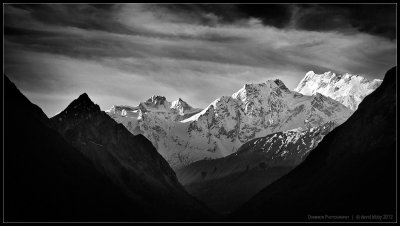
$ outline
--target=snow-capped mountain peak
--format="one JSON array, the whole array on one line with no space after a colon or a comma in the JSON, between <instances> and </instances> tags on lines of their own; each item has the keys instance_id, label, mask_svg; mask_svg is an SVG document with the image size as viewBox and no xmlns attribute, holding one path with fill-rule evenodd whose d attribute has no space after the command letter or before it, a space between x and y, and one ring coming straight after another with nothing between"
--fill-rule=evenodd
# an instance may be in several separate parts
<instances>
[{"instance_id":1,"label":"snow-capped mountain peak","mask_svg":"<svg viewBox=\"0 0 400 226\"><path fill-rule=\"evenodd\" d=\"M290 91L281 80L277 79L273 80L268 80L264 83L256 84L245 84L242 88L232 95L232 98L246 103L248 102L252 102L256 99L265 99L269 98L270 95L277 96L283 97L286 94L290 94Z\"/></svg>"},{"instance_id":2,"label":"snow-capped mountain peak","mask_svg":"<svg viewBox=\"0 0 400 226\"><path fill-rule=\"evenodd\" d=\"M151 107L158 108L162 106L165 108L168 108L170 104L166 99L164 96L154 95L144 102L144 104L149 107Z\"/></svg>"},{"instance_id":3,"label":"snow-capped mountain peak","mask_svg":"<svg viewBox=\"0 0 400 226\"><path fill-rule=\"evenodd\" d=\"M128 112L138 110L138 107L133 107L126 105L115 105L110 109L105 111L106 113L117 114L126 115L127 113Z\"/></svg>"},{"instance_id":4,"label":"snow-capped mountain peak","mask_svg":"<svg viewBox=\"0 0 400 226\"><path fill-rule=\"evenodd\" d=\"M369 94L373 91L381 84L382 80L378 79L375 79L371 81L367 79L360 75L355 75L348 73L341 75L333 73L329 71L322 74L317 74L312 71L309 71L294 90L295 91L305 95L315 95L316 93L320 93L325 96L329 97L339 102L348 107L352 110L356 110L358 106L365 96Z\"/></svg>"},{"instance_id":5,"label":"snow-capped mountain peak","mask_svg":"<svg viewBox=\"0 0 400 226\"><path fill-rule=\"evenodd\" d=\"M192 108L188 103L184 101L180 98L178 100L171 102L171 109L174 109L181 115L185 114L188 110L189 111L193 110L193 106Z\"/></svg>"}]
</instances>

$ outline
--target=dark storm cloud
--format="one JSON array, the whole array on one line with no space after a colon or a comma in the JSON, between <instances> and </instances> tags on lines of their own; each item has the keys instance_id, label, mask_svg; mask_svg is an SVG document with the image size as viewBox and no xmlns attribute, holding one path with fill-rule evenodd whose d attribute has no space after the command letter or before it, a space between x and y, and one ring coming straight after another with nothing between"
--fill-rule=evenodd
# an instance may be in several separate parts
<instances>
[{"instance_id":1,"label":"dark storm cloud","mask_svg":"<svg viewBox=\"0 0 400 226\"><path fill-rule=\"evenodd\" d=\"M221 23L231 23L242 19L257 18L261 20L264 25L273 26L279 28L285 28L295 24L294 28L315 31L339 31L348 32L349 29L355 29L359 31L392 39L396 38L396 4L246 4L226 5L204 4L183 4L181 5L167 5L165 6L175 12L191 14L195 17L201 18L203 23L209 25L213 24L213 20L208 20L203 15L210 13L218 15Z\"/></svg>"},{"instance_id":2,"label":"dark storm cloud","mask_svg":"<svg viewBox=\"0 0 400 226\"><path fill-rule=\"evenodd\" d=\"M396 4L321 4L317 5L313 4L294 5L288 4L283 5L265 5L260 7L259 5L244 5L240 7L244 11L253 16L261 19L265 25L271 25L279 28L283 28L295 24L295 28L313 31L337 31L348 32L349 29L355 29L359 31L392 39L396 38Z\"/></svg>"},{"instance_id":3,"label":"dark storm cloud","mask_svg":"<svg viewBox=\"0 0 400 226\"><path fill-rule=\"evenodd\" d=\"M319 31L328 31L335 30L344 32L352 28L359 31L392 39L396 39L396 5L392 4L368 4L364 5L360 4L349 4L333 5L328 4L324 5L302 5L290 6L293 8L294 16L293 20L296 20L296 27L300 29Z\"/></svg>"},{"instance_id":4,"label":"dark storm cloud","mask_svg":"<svg viewBox=\"0 0 400 226\"><path fill-rule=\"evenodd\" d=\"M278 28L282 28L286 26L289 22L291 17L291 8L287 6L289 5L269 4L204 4L183 4L179 5L166 5L166 8L174 12L177 12L185 14L191 14L195 17L199 18L202 23L206 25L213 25L215 21L210 20L203 15L214 14L219 16L219 23L231 23L236 22L240 20L252 18L257 18L261 19L264 25L270 25Z\"/></svg>"},{"instance_id":5,"label":"dark storm cloud","mask_svg":"<svg viewBox=\"0 0 400 226\"><path fill-rule=\"evenodd\" d=\"M8 5L4 7L5 71L23 90L40 103L45 103L44 111L51 115L57 109L61 110L71 99L83 92L90 92L104 110L114 104L136 104L154 94L164 95L170 100L182 98L195 106L204 107L220 95L230 95L246 83L263 81L277 77L281 78L290 88L294 88L307 71L312 70L319 73L331 70L342 73L348 72L364 75L369 78L381 77L386 70L395 64L396 42L388 38L393 21L389 21L391 10L381 18L376 14L371 15L371 19L360 19L370 8L363 9L354 16L351 12L361 8L350 9L346 6L329 7L325 5L229 5L200 4L168 5L137 4L119 5L64 5L60 4L36 5ZM372 19L378 21L372 26Z\"/></svg>"}]
</instances>

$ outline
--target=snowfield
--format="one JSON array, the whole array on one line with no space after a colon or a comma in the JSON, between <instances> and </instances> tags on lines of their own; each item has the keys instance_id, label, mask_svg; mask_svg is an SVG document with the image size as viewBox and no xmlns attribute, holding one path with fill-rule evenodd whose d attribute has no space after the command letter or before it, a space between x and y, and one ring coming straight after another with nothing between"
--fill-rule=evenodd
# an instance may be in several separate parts
<instances>
[{"instance_id":1,"label":"snowfield","mask_svg":"<svg viewBox=\"0 0 400 226\"><path fill-rule=\"evenodd\" d=\"M295 89L295 91L301 93L305 95L314 95L318 93L331 98L338 101L349 108L354 111L358 108L358 106L364 98L377 88L383 81L379 79L375 79L370 81L363 77L362 76L349 74L340 75L330 72L326 72L323 74L316 74L310 70Z\"/></svg>"}]
</instances>

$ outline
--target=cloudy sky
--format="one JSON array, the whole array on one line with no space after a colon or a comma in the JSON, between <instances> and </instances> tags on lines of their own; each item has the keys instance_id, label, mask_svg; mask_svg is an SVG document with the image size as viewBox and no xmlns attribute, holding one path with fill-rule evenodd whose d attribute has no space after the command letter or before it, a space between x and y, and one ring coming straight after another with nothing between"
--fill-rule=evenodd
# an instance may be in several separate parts
<instances>
[{"instance_id":1,"label":"cloudy sky","mask_svg":"<svg viewBox=\"0 0 400 226\"><path fill-rule=\"evenodd\" d=\"M382 78L385 72L396 64L396 4L376 5L296 5L288 4L273 5L189 4L105 4L97 5L75 4L52 4L18 5L4 4L4 72L31 101L41 107L49 117L64 109L74 99L85 91L104 111L117 104L136 105L154 95L163 95L170 101L181 98L196 107L204 107L220 96L233 94L246 83L260 83L272 78L281 78L290 89L294 89L306 72L312 70L317 73L329 71L364 75L368 78Z\"/></svg>"}]
</instances>

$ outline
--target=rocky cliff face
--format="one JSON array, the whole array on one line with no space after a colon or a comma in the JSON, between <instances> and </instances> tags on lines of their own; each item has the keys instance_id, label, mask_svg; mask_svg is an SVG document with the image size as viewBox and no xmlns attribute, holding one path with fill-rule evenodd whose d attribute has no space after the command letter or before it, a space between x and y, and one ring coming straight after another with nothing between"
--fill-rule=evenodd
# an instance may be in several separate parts
<instances>
[{"instance_id":1,"label":"rocky cliff face","mask_svg":"<svg viewBox=\"0 0 400 226\"><path fill-rule=\"evenodd\" d=\"M317 216L348 216L343 221L364 221L353 217L358 214L363 215L373 214L387 217L383 221L396 221L396 215L396 115L396 67L387 72L381 85L363 100L354 114L344 123L336 128L326 136L299 166L285 176L265 188L237 211L231 215L231 220L258 221L309 221L308 215Z\"/></svg>"}]
</instances>

